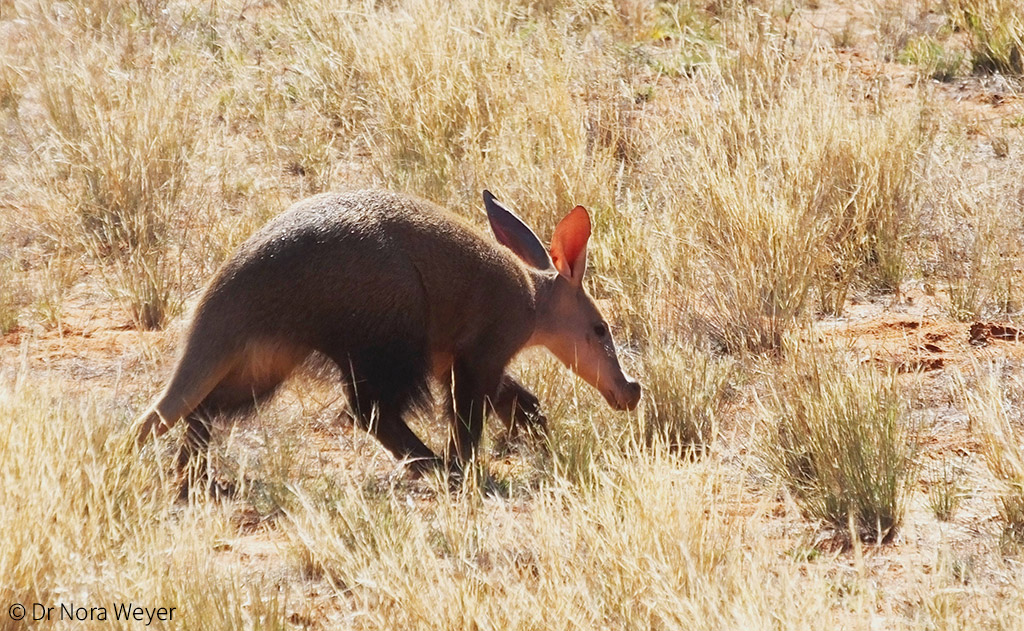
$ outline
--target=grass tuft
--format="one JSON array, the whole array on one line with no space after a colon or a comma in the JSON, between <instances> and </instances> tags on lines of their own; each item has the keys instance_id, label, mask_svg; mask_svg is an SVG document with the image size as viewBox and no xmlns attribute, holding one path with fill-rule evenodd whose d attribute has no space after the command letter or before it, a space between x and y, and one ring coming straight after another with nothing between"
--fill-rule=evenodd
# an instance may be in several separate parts
<instances>
[{"instance_id":1,"label":"grass tuft","mask_svg":"<svg viewBox=\"0 0 1024 631\"><path fill-rule=\"evenodd\" d=\"M939 81L948 82L955 80L960 74L965 61L965 55L958 51L949 49L941 42L931 35L922 35L908 41L906 45L897 55L897 60L901 63L917 66L921 73L925 76Z\"/></svg>"},{"instance_id":2,"label":"grass tuft","mask_svg":"<svg viewBox=\"0 0 1024 631\"><path fill-rule=\"evenodd\" d=\"M700 139L685 154L688 188L681 193L693 227L689 242L695 250L693 258L704 261L707 272L697 279L706 287L706 318L724 347L732 351L778 349L785 335L805 319L816 297L820 310L839 314L851 289L858 286L896 292L908 273L907 246L915 237L913 218L918 209L920 161L932 140L920 110L883 111L872 115L851 104L844 77L824 62L811 58L798 65L766 43L763 50L747 51L751 66L740 65L712 79L717 93L713 101L698 101L681 114L685 128Z\"/></svg>"},{"instance_id":3,"label":"grass tuft","mask_svg":"<svg viewBox=\"0 0 1024 631\"><path fill-rule=\"evenodd\" d=\"M17 328L19 323L20 307L20 301L14 277L15 275L8 261L0 259L0 337Z\"/></svg>"},{"instance_id":4,"label":"grass tuft","mask_svg":"<svg viewBox=\"0 0 1024 631\"><path fill-rule=\"evenodd\" d=\"M999 494L1000 513L1007 541L1017 546L1024 545L1024 450L1020 425L1021 420L1010 400L1024 392L1024 385L1015 379L1004 378L1002 366L995 364L978 371L976 386L969 388L964 384L963 376L959 377L958 388L966 406L973 427L982 440L989 469L1000 485Z\"/></svg>"},{"instance_id":5,"label":"grass tuft","mask_svg":"<svg viewBox=\"0 0 1024 631\"><path fill-rule=\"evenodd\" d=\"M637 460L637 453L613 456L594 473L592 484L585 487L558 477L530 497L530 517L519 520L515 504L473 494L452 499L444 489L433 502L398 489L376 494L345 481L332 494L298 489L298 501L287 517L290 551L317 575L331 576L334 598L359 616L353 618L355 628L447 629L470 628L484 620L493 628L577 629L604 626L627 628L659 626L704 629L741 626L767 604L752 598L751 583L767 578L762 567L741 552L740 530L715 498L724 481L712 467L699 463L685 470L672 470L666 458ZM771 590L802 600L787 581L768 581ZM807 600L808 610L783 612L791 625L818 606Z\"/></svg>"},{"instance_id":6,"label":"grass tuft","mask_svg":"<svg viewBox=\"0 0 1024 631\"><path fill-rule=\"evenodd\" d=\"M642 440L647 444L662 443L675 453L688 453L699 455L712 445L718 434L721 414L732 393L735 367L731 360L716 358L685 343L669 344L648 347L644 363L645 410L641 423Z\"/></svg>"},{"instance_id":7,"label":"grass tuft","mask_svg":"<svg viewBox=\"0 0 1024 631\"><path fill-rule=\"evenodd\" d=\"M962 502L967 497L967 491L964 485L962 470L950 465L944 457L940 467L934 472L932 480L928 489L928 504L933 513L938 520L947 522L952 521Z\"/></svg>"},{"instance_id":8,"label":"grass tuft","mask_svg":"<svg viewBox=\"0 0 1024 631\"><path fill-rule=\"evenodd\" d=\"M894 375L882 375L872 368L852 365L838 357L824 358L814 356L795 360L778 378L773 405L774 419L765 457L793 495L807 517L824 522L839 535L851 534L862 540L879 543L891 540L902 524L915 469L916 439L908 421Z\"/></svg>"},{"instance_id":9,"label":"grass tuft","mask_svg":"<svg viewBox=\"0 0 1024 631\"><path fill-rule=\"evenodd\" d=\"M976 71L989 73L1020 74L1024 71L1024 7L1014 0L952 0L949 4L949 10L953 23L971 36L971 63Z\"/></svg>"}]
</instances>

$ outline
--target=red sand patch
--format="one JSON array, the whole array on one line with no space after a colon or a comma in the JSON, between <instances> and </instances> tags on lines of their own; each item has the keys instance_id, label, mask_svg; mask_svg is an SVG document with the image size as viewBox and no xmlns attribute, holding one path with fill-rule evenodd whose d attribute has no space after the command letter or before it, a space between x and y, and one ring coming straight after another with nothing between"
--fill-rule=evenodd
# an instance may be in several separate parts
<instances>
[{"instance_id":1,"label":"red sand patch","mask_svg":"<svg viewBox=\"0 0 1024 631\"><path fill-rule=\"evenodd\" d=\"M896 314L883 313L872 318L832 328L823 333L826 338L842 342L858 350L873 361L894 366L901 372L934 371L953 366L963 366L975 361L991 359L997 357L1024 357L1024 332L1009 324L976 322L972 324L924 317L917 318Z\"/></svg>"}]
</instances>

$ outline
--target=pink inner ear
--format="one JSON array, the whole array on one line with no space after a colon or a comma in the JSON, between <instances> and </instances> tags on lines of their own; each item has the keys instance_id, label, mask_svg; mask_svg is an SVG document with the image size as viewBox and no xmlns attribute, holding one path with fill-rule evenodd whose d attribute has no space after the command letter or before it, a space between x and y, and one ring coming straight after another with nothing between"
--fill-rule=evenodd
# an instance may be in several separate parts
<instances>
[{"instance_id":1,"label":"pink inner ear","mask_svg":"<svg viewBox=\"0 0 1024 631\"><path fill-rule=\"evenodd\" d=\"M585 261L585 249L591 233L591 224L588 212L583 206L577 206L564 217L556 227L552 239L550 252L552 260L559 273L568 278L573 278L574 274L579 272L579 268Z\"/></svg>"}]
</instances>

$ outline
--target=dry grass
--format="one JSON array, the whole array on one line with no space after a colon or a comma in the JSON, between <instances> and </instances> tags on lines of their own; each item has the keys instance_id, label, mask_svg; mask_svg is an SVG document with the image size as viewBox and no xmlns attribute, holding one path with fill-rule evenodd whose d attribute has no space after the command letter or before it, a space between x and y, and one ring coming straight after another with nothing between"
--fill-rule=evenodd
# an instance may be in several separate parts
<instances>
[{"instance_id":1,"label":"dry grass","mask_svg":"<svg viewBox=\"0 0 1024 631\"><path fill-rule=\"evenodd\" d=\"M796 357L790 369L781 373L781 384L775 394L769 442L765 447L767 458L808 517L822 521L839 535L877 542L891 539L903 523L910 488L915 479L916 436L905 415L903 398L892 375L879 375L874 369L857 367L844 358L826 356Z\"/></svg>"},{"instance_id":2,"label":"dry grass","mask_svg":"<svg viewBox=\"0 0 1024 631\"><path fill-rule=\"evenodd\" d=\"M468 494L407 507L400 493L345 486L325 496L300 492L287 520L299 563L344 595L354 610L370 614L349 620L354 628L455 629L482 625L502 629L543 628L553 629L679 627L707 629L761 625L779 598L800 598L810 609L787 608L776 620L785 625L808 623L817 603L801 598L790 579L772 581L766 601L749 589L750 580L771 574L764 550L749 551L757 558L752 564L736 521L728 518L729 504L713 489L727 483L711 465L680 471L659 456L638 467L620 459L598 473L584 492L559 480L529 498L529 519L517 517L517 504Z\"/></svg>"},{"instance_id":3,"label":"dry grass","mask_svg":"<svg viewBox=\"0 0 1024 631\"><path fill-rule=\"evenodd\" d=\"M1024 450L1021 446L1020 435L1020 417L1012 411L1016 406L1009 401L1019 399L1023 387L1016 379L1005 381L1001 366L990 366L980 374L975 388L960 388L973 424L983 443L988 466L1001 487L999 491L1000 515L1003 523L1004 533L1011 542L1018 545L1024 544Z\"/></svg>"},{"instance_id":4,"label":"dry grass","mask_svg":"<svg viewBox=\"0 0 1024 631\"><path fill-rule=\"evenodd\" d=\"M954 23L971 35L972 64L976 70L991 72L1018 74L1024 71L1024 10L1019 3L1009 0L953 0L949 5L950 14Z\"/></svg>"},{"instance_id":5,"label":"dry grass","mask_svg":"<svg viewBox=\"0 0 1024 631\"><path fill-rule=\"evenodd\" d=\"M47 203L40 216L47 228L45 234L61 248L81 249L99 263L105 286L112 297L126 305L140 328L158 328L179 311L182 297L179 258L169 246L186 240L190 220L183 199L193 147L199 135L194 95L195 72L177 65L172 44L164 39L161 27L152 22L157 13L146 5L97 4L73 6L70 17L42 4L27 11L38 31L25 47L29 56L22 70L34 79L42 115L26 132L26 140L35 146L40 167L27 174L41 190L36 194ZM116 59L116 71L107 66Z\"/></svg>"},{"instance_id":6,"label":"dry grass","mask_svg":"<svg viewBox=\"0 0 1024 631\"><path fill-rule=\"evenodd\" d=\"M929 215L927 232L934 251L934 273L947 289L949 298L948 309L951 317L965 321L983 318L1004 318L1019 311L1024 300L1021 290L1021 262L1024 258L1024 243L1021 232L1015 228L1022 218L1017 186L1005 178L978 172L971 167L973 159L947 151L935 160L936 173L945 174L930 192L932 211ZM993 167L995 174L1017 169L1016 164L1005 164L1001 158ZM958 144L965 141L959 132L952 136ZM931 239L936 234L946 235L941 239Z\"/></svg>"},{"instance_id":7,"label":"dry grass","mask_svg":"<svg viewBox=\"0 0 1024 631\"><path fill-rule=\"evenodd\" d=\"M962 77L959 41L977 69L1020 73L1015 4L953 2L940 6L967 35L937 30L933 3L881 3L856 30L819 37L806 24L820 3L609 0L290 0L284 1L0 0L0 462L0 628L20 628L4 612L12 601L104 605L130 600L179 610L169 628L455 628L524 629L660 628L1020 628L1024 604L1015 548L1003 546L987 515L1013 540L1021 531L1019 428L1006 394L983 379L950 404L944 371L899 376L829 346L820 318L861 317L866 305L922 313L903 297L923 286L941 310L959 319L1016 318L1022 302L1019 122L1013 77L1000 79L997 95ZM610 314L625 363L647 388L637 413L613 414L596 393L541 353L525 353L513 370L541 398L551 426L544 441L485 444L477 475L454 494L442 482L409 480L371 439L334 420L341 406L331 383L292 387L236 431L219 430L214 462L244 489L234 501L177 503L165 467L176 439L138 453L128 446L127 422L160 385L194 293L239 243L291 201L323 190L383 186L427 197L482 225L480 190L493 189L544 235L574 203L591 209L590 289ZM973 450L979 437L991 470L965 465L963 478L937 477L930 498L918 485L915 450ZM893 77L896 58L953 83L952 87ZM821 525L856 536L849 551L821 545ZM427 418L416 426L430 443L444 433ZM135 623L92 621L85 628L137 628ZM790 495L761 466L772 460ZM968 410L976 435L955 425ZM766 406L779 423L763 436Z\"/></svg>"},{"instance_id":8,"label":"dry grass","mask_svg":"<svg viewBox=\"0 0 1024 631\"><path fill-rule=\"evenodd\" d=\"M648 351L643 380L647 401L642 434L645 443L662 443L674 452L702 453L715 442L719 429L720 418L729 399L735 392L733 384L735 365L727 359L713 357L686 344L678 343L652 346Z\"/></svg>"},{"instance_id":9,"label":"dry grass","mask_svg":"<svg viewBox=\"0 0 1024 631\"><path fill-rule=\"evenodd\" d=\"M17 327L19 319L20 303L17 285L13 279L14 275L9 262L0 259L0 335L5 335Z\"/></svg>"},{"instance_id":10,"label":"dry grass","mask_svg":"<svg viewBox=\"0 0 1024 631\"><path fill-rule=\"evenodd\" d=\"M228 515L219 505L196 505L183 509L172 506L173 486L162 479L161 471L152 458L139 460L121 432L111 430L124 423L123 412L92 400L66 397L58 388L17 379L0 383L0 416L4 438L0 442L0 456L3 460L0 521L5 537L0 563L0 598L6 603L43 603L54 605L72 602L89 607L106 607L110 621L88 624L128 629L133 622L115 622L112 602L163 603L177 608L169 628L282 628L283 600L274 589L261 588L262 578L252 578L209 555L209 545L232 536ZM0 629L25 628L4 613ZM195 588L196 576L203 576L203 588Z\"/></svg>"},{"instance_id":11,"label":"dry grass","mask_svg":"<svg viewBox=\"0 0 1024 631\"><path fill-rule=\"evenodd\" d=\"M824 59L809 58L799 65L774 50L759 51L761 67L744 65L739 77L720 76L713 107L693 107L683 114L691 130L701 130L701 141L687 163L688 196L698 256L706 257L709 321L727 349L777 349L784 335L806 316L815 299L822 311L840 313L850 290L857 284L885 290L897 289L906 276L905 245L913 235L917 162L929 141L918 109L906 106L891 112L862 111L850 98L844 76Z\"/></svg>"},{"instance_id":12,"label":"dry grass","mask_svg":"<svg viewBox=\"0 0 1024 631\"><path fill-rule=\"evenodd\" d=\"M936 467L928 494L929 507L937 519L948 522L953 520L965 497L966 493L964 482L965 474L962 469L950 464L948 460L943 459L940 466Z\"/></svg>"}]
</instances>

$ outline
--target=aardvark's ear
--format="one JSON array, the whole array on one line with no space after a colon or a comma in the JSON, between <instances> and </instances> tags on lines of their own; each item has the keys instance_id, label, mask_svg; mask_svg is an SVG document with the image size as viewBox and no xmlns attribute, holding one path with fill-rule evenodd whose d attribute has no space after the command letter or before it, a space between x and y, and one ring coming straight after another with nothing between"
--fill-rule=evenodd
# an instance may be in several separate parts
<instances>
[{"instance_id":1,"label":"aardvark's ear","mask_svg":"<svg viewBox=\"0 0 1024 631\"><path fill-rule=\"evenodd\" d=\"M591 222L587 210L582 206L577 206L560 221L555 230L552 239L550 254L553 264L560 274L570 280L576 285L580 285L586 270L586 248L591 232Z\"/></svg>"},{"instance_id":2,"label":"aardvark's ear","mask_svg":"<svg viewBox=\"0 0 1024 631\"><path fill-rule=\"evenodd\" d=\"M542 243L533 231L518 217L499 202L489 191L485 190L483 194L484 203L491 228L499 242L510 249L524 262L537 269L544 270L552 267L552 261Z\"/></svg>"}]
</instances>

